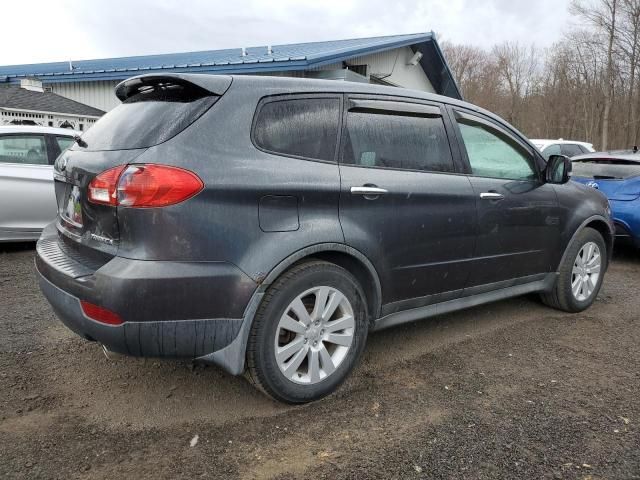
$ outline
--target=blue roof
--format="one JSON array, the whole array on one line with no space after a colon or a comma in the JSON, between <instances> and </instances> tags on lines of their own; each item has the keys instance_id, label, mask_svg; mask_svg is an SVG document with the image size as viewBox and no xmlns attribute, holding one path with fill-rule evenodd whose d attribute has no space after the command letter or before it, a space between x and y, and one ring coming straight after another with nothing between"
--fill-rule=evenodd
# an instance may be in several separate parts
<instances>
[{"instance_id":1,"label":"blue roof","mask_svg":"<svg viewBox=\"0 0 640 480\"><path fill-rule=\"evenodd\" d=\"M304 70L361 56L407 46L423 53L421 64L438 93L461 99L460 92L446 63L433 32L413 34L342 40L281 45L274 45L270 55L266 46L246 48L244 57L241 48L114 58L5 66L0 66L0 82L16 82L25 77L37 77L46 82L68 82L106 80L121 80L147 72L204 73L236 74L281 71Z\"/></svg>"}]
</instances>

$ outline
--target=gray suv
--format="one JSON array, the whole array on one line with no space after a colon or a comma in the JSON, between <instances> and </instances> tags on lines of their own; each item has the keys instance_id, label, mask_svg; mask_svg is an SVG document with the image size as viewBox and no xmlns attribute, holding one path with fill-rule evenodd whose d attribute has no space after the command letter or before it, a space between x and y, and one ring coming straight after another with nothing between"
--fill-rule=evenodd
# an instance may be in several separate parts
<instances>
[{"instance_id":1,"label":"gray suv","mask_svg":"<svg viewBox=\"0 0 640 480\"><path fill-rule=\"evenodd\" d=\"M122 104L107 114L55 161L58 219L46 228L36 248L41 289L62 321L74 332L113 351L138 356L186 357L220 366L232 374L243 374L272 398L291 403L314 401L334 391L358 362L369 332L517 295L538 291L546 304L568 312L584 311L595 300L610 258L614 233L607 201L598 191L569 181L571 163L566 157L552 156L548 163L526 138L496 116L467 103L425 93L355 83L246 76L148 75L128 79L115 87Z\"/></svg>"}]
</instances>

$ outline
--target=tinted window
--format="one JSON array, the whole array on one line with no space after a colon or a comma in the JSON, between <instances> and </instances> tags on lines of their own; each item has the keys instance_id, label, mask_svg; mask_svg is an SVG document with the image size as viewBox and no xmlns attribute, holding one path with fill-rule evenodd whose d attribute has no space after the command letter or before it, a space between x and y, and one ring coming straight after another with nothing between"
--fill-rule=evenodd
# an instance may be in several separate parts
<instances>
[{"instance_id":1,"label":"tinted window","mask_svg":"<svg viewBox=\"0 0 640 480\"><path fill-rule=\"evenodd\" d=\"M170 82L144 85L121 104L106 114L81 136L88 150L110 150L146 148L166 141L185 129L205 112L219 98L200 88L189 84L178 84Z\"/></svg>"},{"instance_id":2,"label":"tinted window","mask_svg":"<svg viewBox=\"0 0 640 480\"><path fill-rule=\"evenodd\" d=\"M8 136L0 137L0 162L5 163L37 164L42 165L47 165L48 163L44 137L35 135L12 135Z\"/></svg>"},{"instance_id":3,"label":"tinted window","mask_svg":"<svg viewBox=\"0 0 640 480\"><path fill-rule=\"evenodd\" d=\"M640 176L640 161L636 162L622 159L603 159L591 158L593 159L575 160L572 163L572 175L576 177L600 179L623 179Z\"/></svg>"},{"instance_id":4,"label":"tinted window","mask_svg":"<svg viewBox=\"0 0 640 480\"><path fill-rule=\"evenodd\" d=\"M68 137L62 137L59 136L55 137L57 144L61 152L63 152L72 145L76 141L72 138Z\"/></svg>"},{"instance_id":5,"label":"tinted window","mask_svg":"<svg viewBox=\"0 0 640 480\"><path fill-rule=\"evenodd\" d=\"M561 147L563 156L564 155L570 157L574 156L581 155L583 152L580 146L576 144L563 144Z\"/></svg>"},{"instance_id":6,"label":"tinted window","mask_svg":"<svg viewBox=\"0 0 640 480\"><path fill-rule=\"evenodd\" d=\"M480 123L459 119L458 121L473 174L477 176L508 179L533 179L537 178L535 171L529 162L530 155L516 142L497 130Z\"/></svg>"},{"instance_id":7,"label":"tinted window","mask_svg":"<svg viewBox=\"0 0 640 480\"><path fill-rule=\"evenodd\" d=\"M442 118L362 112L348 112L347 117L345 145L343 155L343 163L371 167L380 167L441 172L454 171L452 158Z\"/></svg>"},{"instance_id":8,"label":"tinted window","mask_svg":"<svg viewBox=\"0 0 640 480\"><path fill-rule=\"evenodd\" d=\"M260 110L254 128L254 140L257 146L268 151L282 154L329 161L333 161L337 142L340 108L340 98L305 98L273 101L264 104Z\"/></svg>"},{"instance_id":9,"label":"tinted window","mask_svg":"<svg viewBox=\"0 0 640 480\"><path fill-rule=\"evenodd\" d=\"M560 155L561 153L561 148L559 144L552 144L554 145L550 145L544 149L542 153L543 157L547 160L549 159L551 155Z\"/></svg>"}]
</instances>

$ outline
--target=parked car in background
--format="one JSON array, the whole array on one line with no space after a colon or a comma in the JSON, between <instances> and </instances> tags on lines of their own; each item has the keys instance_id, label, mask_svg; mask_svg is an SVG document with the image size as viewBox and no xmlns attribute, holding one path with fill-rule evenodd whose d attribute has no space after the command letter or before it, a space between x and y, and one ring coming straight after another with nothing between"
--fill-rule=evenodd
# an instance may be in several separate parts
<instances>
[{"instance_id":1,"label":"parked car in background","mask_svg":"<svg viewBox=\"0 0 640 480\"><path fill-rule=\"evenodd\" d=\"M567 140L559 139L555 140L545 139L534 139L530 141L541 151L544 158L548 160L551 155L563 155L571 158L577 155L589 153L595 151L591 143Z\"/></svg>"},{"instance_id":2,"label":"parked car in background","mask_svg":"<svg viewBox=\"0 0 640 480\"><path fill-rule=\"evenodd\" d=\"M573 179L598 190L608 198L610 204L615 225L617 238L631 241L636 247L640 248L640 153L632 151L619 151L617 152L602 152L578 156L573 158Z\"/></svg>"},{"instance_id":3,"label":"parked car in background","mask_svg":"<svg viewBox=\"0 0 640 480\"><path fill-rule=\"evenodd\" d=\"M572 313L587 309L596 298L609 261L614 232L606 199L594 190L569 180L571 160L554 155L547 162L525 137L495 115L464 102L427 93L358 83L252 76L164 74L135 77L118 84L115 95L123 102L103 117L58 159L54 175L59 214L38 241L36 261L42 290L63 323L86 339L101 342L108 349L131 355L187 357L219 365L235 375L247 371L252 383L275 399L296 404L315 400L333 392L353 369L365 345L368 332L521 294L539 292L547 305Z\"/></svg>"},{"instance_id":4,"label":"parked car in background","mask_svg":"<svg viewBox=\"0 0 640 480\"><path fill-rule=\"evenodd\" d=\"M24 241L37 240L43 228L55 218L57 212L53 181L53 164L58 155L74 143L74 135L78 134L72 130L48 127L26 126L1 126L0 131L0 241Z\"/></svg>"}]
</instances>

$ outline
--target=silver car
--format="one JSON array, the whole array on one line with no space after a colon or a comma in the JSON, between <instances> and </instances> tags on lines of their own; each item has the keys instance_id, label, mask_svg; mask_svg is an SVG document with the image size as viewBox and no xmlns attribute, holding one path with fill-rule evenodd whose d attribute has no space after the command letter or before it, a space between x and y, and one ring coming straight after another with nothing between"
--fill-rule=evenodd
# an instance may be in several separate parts
<instances>
[{"instance_id":1,"label":"silver car","mask_svg":"<svg viewBox=\"0 0 640 480\"><path fill-rule=\"evenodd\" d=\"M54 192L53 175L53 163L59 154L74 143L74 138L78 133L68 129L32 126L0 126L0 242L37 240L43 228L56 218L57 206Z\"/></svg>"}]
</instances>

